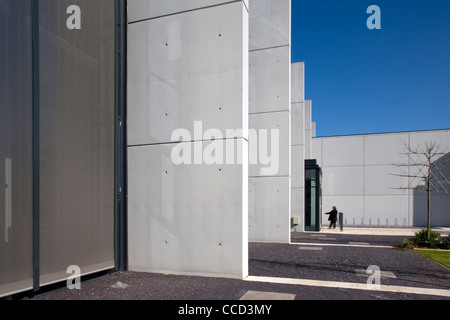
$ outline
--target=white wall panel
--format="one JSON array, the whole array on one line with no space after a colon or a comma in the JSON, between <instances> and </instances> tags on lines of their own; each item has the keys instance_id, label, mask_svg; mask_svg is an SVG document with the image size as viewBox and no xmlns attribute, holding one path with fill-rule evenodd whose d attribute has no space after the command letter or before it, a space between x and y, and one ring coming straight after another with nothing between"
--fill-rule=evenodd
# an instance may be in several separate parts
<instances>
[{"instance_id":1,"label":"white wall panel","mask_svg":"<svg viewBox=\"0 0 450 320\"><path fill-rule=\"evenodd\" d=\"M249 51L249 116L250 128L259 129L279 129L280 136L278 157L280 165L275 175L270 175L260 172L263 166L251 165L249 169L250 174L249 211L250 224L249 229L249 238L253 241L264 241L289 242L290 238L291 178L291 61L290 34L290 0L258 0L250 1L249 36L250 40ZM251 145L253 140L249 134L249 141Z\"/></svg>"},{"instance_id":2,"label":"white wall panel","mask_svg":"<svg viewBox=\"0 0 450 320\"><path fill-rule=\"evenodd\" d=\"M299 219L299 224L297 225L292 225L295 231L299 232L303 232L304 230L304 213L305 209L304 196L305 191L304 187L300 188L291 188L291 216L294 217L298 217Z\"/></svg>"},{"instance_id":3,"label":"white wall panel","mask_svg":"<svg viewBox=\"0 0 450 320\"><path fill-rule=\"evenodd\" d=\"M181 274L194 274L243 278L248 275L248 147L246 132L248 128L248 12L243 2L228 2L221 5L213 1L129 1L131 15L136 15L134 19L157 17L129 24L128 89L128 141L129 145L128 178L128 230L129 270ZM226 139L237 144L234 164L206 164L202 155L213 142L203 135L207 129L216 129L225 136L227 129L242 129L238 139ZM172 156L172 149L179 147L190 151L202 164L188 164L176 165ZM171 141L173 130L186 128L195 142L165 144ZM195 136L194 121L202 121L202 128ZM209 7L199 10L192 10L204 5ZM228 160L226 152L222 160ZM225 142L219 138L215 143ZM228 138L236 136L234 131Z\"/></svg>"},{"instance_id":4,"label":"white wall panel","mask_svg":"<svg viewBox=\"0 0 450 320\"><path fill-rule=\"evenodd\" d=\"M322 167L322 139L314 138L312 140L312 158L317 160L317 164Z\"/></svg>"},{"instance_id":5,"label":"white wall panel","mask_svg":"<svg viewBox=\"0 0 450 320\"><path fill-rule=\"evenodd\" d=\"M397 226L403 226L403 220L408 218L408 195L392 195L376 196L366 195L364 198L364 214L365 224L369 225L369 219L371 219L371 224L375 225L380 218L380 227L394 227L397 219Z\"/></svg>"},{"instance_id":6,"label":"white wall panel","mask_svg":"<svg viewBox=\"0 0 450 320\"><path fill-rule=\"evenodd\" d=\"M403 169L398 168L391 165L372 165L370 166L364 166L364 191L365 195L407 195L408 191L399 190L398 188L406 187L408 184L408 178L398 176L398 174L401 174Z\"/></svg>"},{"instance_id":7,"label":"white wall panel","mask_svg":"<svg viewBox=\"0 0 450 320\"><path fill-rule=\"evenodd\" d=\"M128 121L129 133L128 140L130 145L170 142L173 130L184 128L194 135L194 121L202 120L204 130L212 128L218 129L226 136L226 129L238 129L247 128L248 114L246 98L247 76L247 57L242 53L247 51L248 43L245 33L247 15L243 9L242 2L218 7L131 24L128 31L129 50L128 59Z\"/></svg>"},{"instance_id":8,"label":"white wall panel","mask_svg":"<svg viewBox=\"0 0 450 320\"><path fill-rule=\"evenodd\" d=\"M404 154L403 142L410 142L414 148L426 141L435 141L445 148L450 148L450 130L438 130L434 131L412 132L367 135L317 138L313 139L314 149L314 157L318 159L323 171L323 212L329 211L326 207L338 202L348 219L347 224L352 226L354 217L357 225L386 227L421 226L426 225L426 198L424 194L416 191L406 191L398 190L399 187L408 187L408 178L400 177L395 174L417 174L418 169L405 167L401 168L391 165L395 163L408 163L409 156ZM437 226L450 226L450 216L446 214L450 203L450 195L434 194L432 202L432 225ZM420 179L411 179L410 187L416 186ZM352 201L363 204L363 208L353 205ZM417 159L412 155L413 161Z\"/></svg>"},{"instance_id":9,"label":"white wall panel","mask_svg":"<svg viewBox=\"0 0 450 320\"><path fill-rule=\"evenodd\" d=\"M250 130L256 130L259 134L259 130L264 130L267 134L269 145L265 144L262 145L267 146L268 154L272 160L270 165L261 164L258 160L258 164L249 164L249 175L250 177L266 175L261 172L261 168L268 168L272 166L278 167L278 171L269 175L284 176L290 176L290 147L290 112L277 112L275 113L250 114L249 121ZM271 141L272 130L278 130L279 137L279 141ZM261 146L260 142L264 141L264 135L258 134L258 146ZM278 145L279 152L272 152L271 147ZM257 151L260 153L266 154L263 148L259 147ZM249 144L254 145L252 137L249 137Z\"/></svg>"},{"instance_id":10,"label":"white wall panel","mask_svg":"<svg viewBox=\"0 0 450 320\"><path fill-rule=\"evenodd\" d=\"M305 86L304 62L299 62L291 64L291 217L296 217L299 221L298 225L291 225L294 231L300 232L304 231L305 191L305 131L305 108L304 104Z\"/></svg>"},{"instance_id":11,"label":"white wall panel","mask_svg":"<svg viewBox=\"0 0 450 320\"><path fill-rule=\"evenodd\" d=\"M206 7L229 3L231 1L225 0L191 0L187 1L185 0L181 1L165 0L128 0L128 16L129 22L132 22L145 19L149 19L166 15L175 14ZM244 0L248 8L248 0Z\"/></svg>"},{"instance_id":12,"label":"white wall panel","mask_svg":"<svg viewBox=\"0 0 450 320\"><path fill-rule=\"evenodd\" d=\"M394 163L408 163L408 156L404 154L404 143L408 143L409 139L409 135L406 133L400 133L396 134L379 134L363 136L364 142L364 165L391 165Z\"/></svg>"},{"instance_id":13,"label":"white wall panel","mask_svg":"<svg viewBox=\"0 0 450 320\"><path fill-rule=\"evenodd\" d=\"M291 125L292 123L291 145L304 146L305 144L305 114L304 103L293 103L291 107Z\"/></svg>"},{"instance_id":14,"label":"white wall panel","mask_svg":"<svg viewBox=\"0 0 450 320\"><path fill-rule=\"evenodd\" d=\"M337 166L352 166L363 165L363 136L346 136L344 137L323 138L322 143L322 167Z\"/></svg>"},{"instance_id":15,"label":"white wall panel","mask_svg":"<svg viewBox=\"0 0 450 320\"><path fill-rule=\"evenodd\" d=\"M291 0L250 0L250 50L260 49L288 45L290 46L291 42Z\"/></svg>"},{"instance_id":16,"label":"white wall panel","mask_svg":"<svg viewBox=\"0 0 450 320\"><path fill-rule=\"evenodd\" d=\"M415 147L419 145L419 144L423 146L423 143L429 141L433 141L441 145L442 149L443 148L447 147L447 152L450 152L450 130L437 130L433 131L411 132L410 135L410 140L411 146Z\"/></svg>"},{"instance_id":17,"label":"white wall panel","mask_svg":"<svg viewBox=\"0 0 450 320\"><path fill-rule=\"evenodd\" d=\"M252 113L282 111L289 111L291 106L291 101L290 74L291 70L290 63L290 47L285 46L263 50L254 51L249 53L249 80L250 84L249 91L249 112Z\"/></svg>"},{"instance_id":18,"label":"white wall panel","mask_svg":"<svg viewBox=\"0 0 450 320\"><path fill-rule=\"evenodd\" d=\"M324 196L334 195L335 196L346 195L344 196L357 195L363 195L363 169L362 165L357 167L323 167L322 170L323 174L322 181L322 191Z\"/></svg>"},{"instance_id":19,"label":"white wall panel","mask_svg":"<svg viewBox=\"0 0 450 320\"><path fill-rule=\"evenodd\" d=\"M175 165L170 157L174 144L129 148L128 193L128 216L129 266L130 270L140 271L232 276L239 277L245 276L247 260L247 218L243 213L247 212L247 191L247 172L244 165ZM206 142L182 143L187 147L207 147L207 141ZM241 149L247 148L247 142L238 138Z\"/></svg>"},{"instance_id":20,"label":"white wall panel","mask_svg":"<svg viewBox=\"0 0 450 320\"><path fill-rule=\"evenodd\" d=\"M305 138L305 159L311 159L312 157L312 101L310 100L306 100L304 105L305 107L305 132L304 130Z\"/></svg>"},{"instance_id":21,"label":"white wall panel","mask_svg":"<svg viewBox=\"0 0 450 320\"><path fill-rule=\"evenodd\" d=\"M304 102L305 98L305 66L304 62L298 62L296 63L292 63L291 66L291 70L292 76L291 74L292 88L291 96L292 98L292 103Z\"/></svg>"},{"instance_id":22,"label":"white wall panel","mask_svg":"<svg viewBox=\"0 0 450 320\"><path fill-rule=\"evenodd\" d=\"M291 146L291 188L299 188L304 187L305 183L305 179L304 158L304 146Z\"/></svg>"},{"instance_id":23,"label":"white wall panel","mask_svg":"<svg viewBox=\"0 0 450 320\"><path fill-rule=\"evenodd\" d=\"M265 177L261 178L249 178L249 241L276 242L290 242L290 194L291 190L289 177Z\"/></svg>"}]
</instances>

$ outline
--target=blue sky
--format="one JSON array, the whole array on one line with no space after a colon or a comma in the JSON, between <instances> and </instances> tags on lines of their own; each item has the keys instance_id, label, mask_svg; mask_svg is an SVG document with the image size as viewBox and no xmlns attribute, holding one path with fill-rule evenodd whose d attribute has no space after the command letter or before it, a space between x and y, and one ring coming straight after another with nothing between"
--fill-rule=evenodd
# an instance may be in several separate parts
<instances>
[{"instance_id":1,"label":"blue sky","mask_svg":"<svg viewBox=\"0 0 450 320\"><path fill-rule=\"evenodd\" d=\"M450 0L444 0L292 0L292 62L305 61L306 99L312 100L313 112L313 119L317 124L317 136L325 136L439 129L450 129ZM381 10L381 30L369 30L365 24L370 15L365 12L370 5L378 5Z\"/></svg>"}]
</instances>

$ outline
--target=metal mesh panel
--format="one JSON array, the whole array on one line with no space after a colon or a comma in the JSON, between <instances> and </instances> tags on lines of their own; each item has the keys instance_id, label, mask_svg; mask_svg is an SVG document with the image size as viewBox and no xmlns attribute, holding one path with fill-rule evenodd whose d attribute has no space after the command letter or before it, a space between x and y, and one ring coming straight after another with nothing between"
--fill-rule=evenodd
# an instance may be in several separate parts
<instances>
[{"instance_id":1,"label":"metal mesh panel","mask_svg":"<svg viewBox=\"0 0 450 320\"><path fill-rule=\"evenodd\" d=\"M0 0L0 296L11 293L32 288L32 161L32 48L31 7L31 1L21 0Z\"/></svg>"},{"instance_id":2,"label":"metal mesh panel","mask_svg":"<svg viewBox=\"0 0 450 320\"><path fill-rule=\"evenodd\" d=\"M82 274L114 267L114 66L114 0L86 0L80 1L40 0L40 68L41 106L40 121L41 133L40 150L41 154L40 191L40 284L42 285L65 279L69 276L66 272L70 265L80 266ZM74 21L66 9L72 5L78 5L80 21ZM67 25L68 19L72 23L79 23L80 29L70 29Z\"/></svg>"}]
</instances>

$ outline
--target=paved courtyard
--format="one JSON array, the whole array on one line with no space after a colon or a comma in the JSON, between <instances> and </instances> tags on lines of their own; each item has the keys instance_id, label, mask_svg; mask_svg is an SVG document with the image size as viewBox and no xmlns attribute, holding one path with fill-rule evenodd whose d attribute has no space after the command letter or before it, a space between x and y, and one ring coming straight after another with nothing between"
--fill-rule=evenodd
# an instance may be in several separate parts
<instances>
[{"instance_id":1,"label":"paved courtyard","mask_svg":"<svg viewBox=\"0 0 450 320\"><path fill-rule=\"evenodd\" d=\"M245 280L188 276L181 276L130 272L108 275L82 282L80 290L69 290L64 288L37 296L35 300L238 300L242 299L259 300L279 299L284 300L418 300L450 300L450 270L443 266L409 250L402 250L391 247L414 234L412 229L387 229L383 232L379 229L356 229L347 229L343 231L325 229L321 232L292 233L291 244L257 243L249 243L249 277ZM379 284L375 280L370 283L379 287L371 287L367 284L368 278L374 274L368 274L367 270L371 265L379 268ZM442 234L448 233L450 229L441 229Z\"/></svg>"}]
</instances>

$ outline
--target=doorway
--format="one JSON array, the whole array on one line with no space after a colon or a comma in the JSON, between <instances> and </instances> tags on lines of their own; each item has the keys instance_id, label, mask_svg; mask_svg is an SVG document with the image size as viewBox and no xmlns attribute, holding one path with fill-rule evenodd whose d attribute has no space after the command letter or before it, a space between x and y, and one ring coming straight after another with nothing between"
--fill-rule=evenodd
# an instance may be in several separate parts
<instances>
[{"instance_id":1,"label":"doorway","mask_svg":"<svg viewBox=\"0 0 450 320\"><path fill-rule=\"evenodd\" d=\"M305 231L320 231L322 222L321 215L321 168L317 164L317 160L305 160L305 227Z\"/></svg>"}]
</instances>

